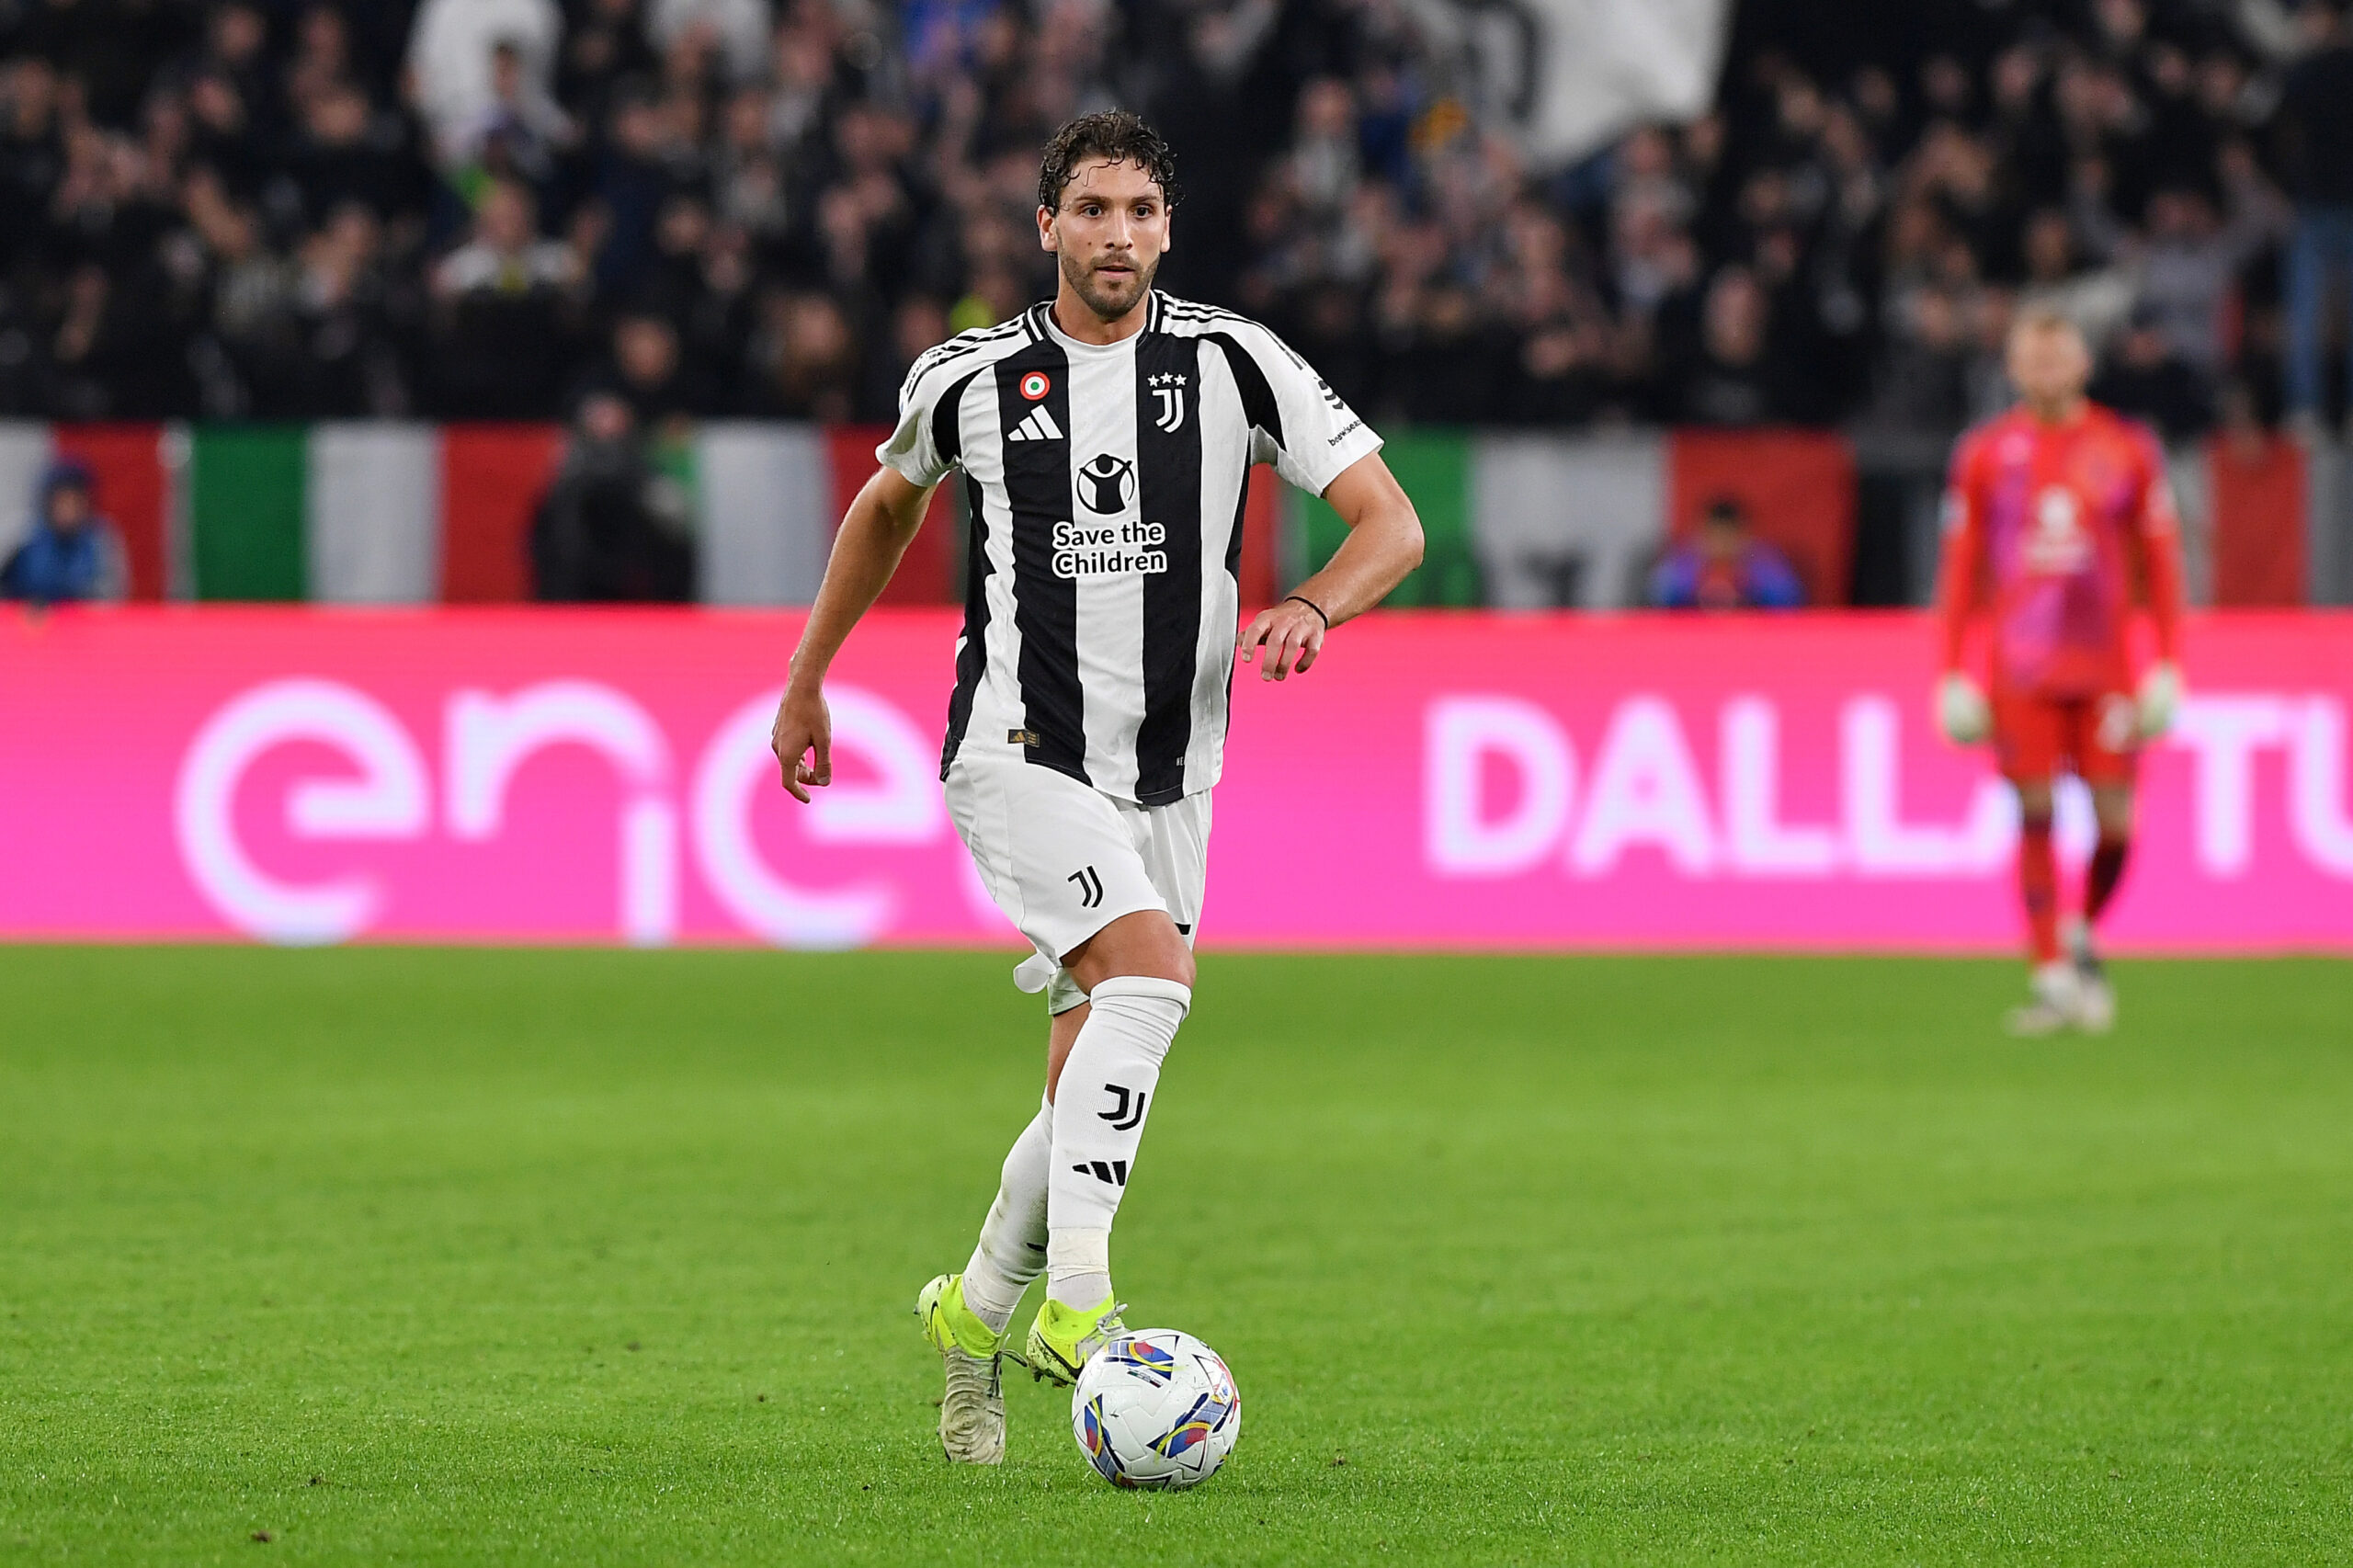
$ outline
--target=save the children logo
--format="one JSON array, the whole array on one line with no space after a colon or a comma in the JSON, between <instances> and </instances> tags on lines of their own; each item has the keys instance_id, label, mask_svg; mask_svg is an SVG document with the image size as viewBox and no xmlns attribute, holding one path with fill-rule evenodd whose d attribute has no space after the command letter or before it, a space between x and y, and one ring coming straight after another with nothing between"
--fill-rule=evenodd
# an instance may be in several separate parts
<instances>
[{"instance_id":1,"label":"save the children logo","mask_svg":"<svg viewBox=\"0 0 2353 1568\"><path fill-rule=\"evenodd\" d=\"M1078 490L1087 507L1095 512L1108 514L1123 511L1133 499L1137 489L1134 465L1129 460L1105 452L1090 460L1078 472Z\"/></svg>"},{"instance_id":2,"label":"save the children logo","mask_svg":"<svg viewBox=\"0 0 2353 1568\"><path fill-rule=\"evenodd\" d=\"M1059 522L1054 524L1052 570L1056 576L1067 580L1165 573L1169 565L1165 550L1166 529L1162 524L1130 521L1121 523L1084 524L1076 522Z\"/></svg>"}]
</instances>

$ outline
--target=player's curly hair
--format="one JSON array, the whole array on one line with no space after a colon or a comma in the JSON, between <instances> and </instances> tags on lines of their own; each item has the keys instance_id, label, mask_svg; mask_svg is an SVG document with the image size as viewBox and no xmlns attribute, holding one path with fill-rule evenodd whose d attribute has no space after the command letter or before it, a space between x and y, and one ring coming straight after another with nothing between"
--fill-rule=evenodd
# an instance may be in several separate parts
<instances>
[{"instance_id":1,"label":"player's curly hair","mask_svg":"<svg viewBox=\"0 0 2353 1568\"><path fill-rule=\"evenodd\" d=\"M1136 164L1161 187L1166 207L1173 210L1180 199L1173 153L1159 134L1138 115L1125 110L1110 110L1084 115L1063 125L1049 141L1042 153L1039 187L1039 205L1050 211L1058 210L1062 195L1079 164L1093 157Z\"/></svg>"}]
</instances>

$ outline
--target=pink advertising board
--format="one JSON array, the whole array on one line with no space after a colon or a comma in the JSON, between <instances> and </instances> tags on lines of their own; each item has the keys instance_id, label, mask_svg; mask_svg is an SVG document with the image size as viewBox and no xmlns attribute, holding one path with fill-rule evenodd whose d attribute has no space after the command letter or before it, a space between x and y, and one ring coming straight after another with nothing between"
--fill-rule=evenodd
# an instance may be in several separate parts
<instances>
[{"instance_id":1,"label":"pink advertising board","mask_svg":"<svg viewBox=\"0 0 2353 1568\"><path fill-rule=\"evenodd\" d=\"M694 611L339 610L187 608L6 617L0 636L0 937L1009 946L946 819L935 771L956 626L949 611L884 611L852 639L833 686L840 782L806 809L778 790L765 739L796 615ZM1205 944L1236 947L1995 950L2015 945L2011 808L1983 757L1942 744L1927 723L1931 635L1913 616L1713 620L1432 615L1378 616L1344 629L1314 673L1278 687L1239 679L1227 777L1217 796ZM2110 932L2125 949L2353 951L2353 617L2214 614L2192 622L2182 725L2146 760L2142 836ZM2062 854L2085 853L2088 807L2063 796Z\"/></svg>"}]
</instances>

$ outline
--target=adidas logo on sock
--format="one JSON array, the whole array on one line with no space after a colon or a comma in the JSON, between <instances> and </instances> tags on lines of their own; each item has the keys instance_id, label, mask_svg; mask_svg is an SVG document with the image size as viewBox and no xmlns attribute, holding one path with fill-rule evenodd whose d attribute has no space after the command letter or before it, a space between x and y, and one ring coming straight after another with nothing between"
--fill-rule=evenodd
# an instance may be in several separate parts
<instances>
[{"instance_id":1,"label":"adidas logo on sock","mask_svg":"<svg viewBox=\"0 0 2353 1568\"><path fill-rule=\"evenodd\" d=\"M1008 433L1008 439L1014 441L1038 441L1062 438L1063 433L1044 405L1040 405L1032 409L1029 415Z\"/></svg>"},{"instance_id":2,"label":"adidas logo on sock","mask_svg":"<svg viewBox=\"0 0 2353 1568\"><path fill-rule=\"evenodd\" d=\"M1124 1187L1128 1172L1128 1162L1124 1160L1098 1161L1076 1163L1070 1167L1076 1174L1088 1175L1108 1184Z\"/></svg>"}]
</instances>

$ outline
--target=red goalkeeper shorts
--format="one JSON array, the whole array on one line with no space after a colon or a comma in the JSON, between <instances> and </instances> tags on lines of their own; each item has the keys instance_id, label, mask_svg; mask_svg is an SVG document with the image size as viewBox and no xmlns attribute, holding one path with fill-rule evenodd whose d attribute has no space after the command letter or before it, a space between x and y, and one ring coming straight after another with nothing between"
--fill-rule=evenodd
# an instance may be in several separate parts
<instances>
[{"instance_id":1,"label":"red goalkeeper shorts","mask_svg":"<svg viewBox=\"0 0 2353 1568\"><path fill-rule=\"evenodd\" d=\"M1992 697L1993 741L2001 773L2012 782L2043 782L2070 771L2088 785L2130 784L2135 777L2139 743L2137 710L2132 698L2120 690L2086 698L2053 698L1996 691Z\"/></svg>"}]
</instances>

